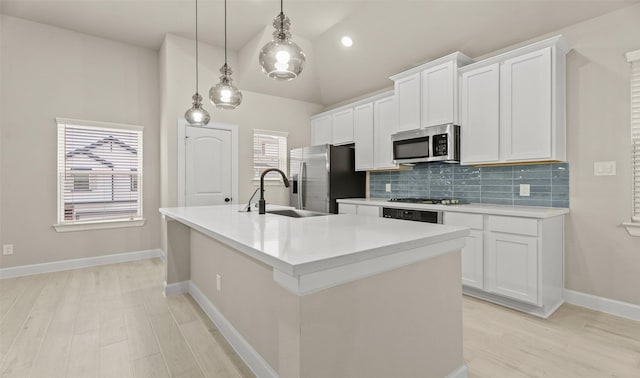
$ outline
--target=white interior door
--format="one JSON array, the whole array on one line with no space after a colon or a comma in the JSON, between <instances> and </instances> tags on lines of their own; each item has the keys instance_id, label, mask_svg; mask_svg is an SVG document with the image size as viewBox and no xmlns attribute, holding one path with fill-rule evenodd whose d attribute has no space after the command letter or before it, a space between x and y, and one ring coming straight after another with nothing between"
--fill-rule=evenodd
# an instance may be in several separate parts
<instances>
[{"instance_id":1,"label":"white interior door","mask_svg":"<svg viewBox=\"0 0 640 378\"><path fill-rule=\"evenodd\" d=\"M185 137L185 206L192 206L215 205L229 203L233 200L232 195L232 152L231 143L232 139L231 130L186 126Z\"/></svg>"}]
</instances>

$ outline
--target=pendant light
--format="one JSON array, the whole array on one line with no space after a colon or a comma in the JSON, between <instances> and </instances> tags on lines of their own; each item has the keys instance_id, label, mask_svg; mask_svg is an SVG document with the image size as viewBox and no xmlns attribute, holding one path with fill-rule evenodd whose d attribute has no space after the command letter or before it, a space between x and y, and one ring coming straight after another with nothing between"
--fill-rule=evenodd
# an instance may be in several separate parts
<instances>
[{"instance_id":1,"label":"pendant light","mask_svg":"<svg viewBox=\"0 0 640 378\"><path fill-rule=\"evenodd\" d=\"M231 75L233 71L228 67L227 60L227 1L225 0L224 5L225 9L224 14L225 19L224 34L225 61L220 70L221 75L220 78L220 82L211 88L209 92L209 97L212 103L218 108L230 110L234 109L241 104L243 98L242 94L232 83Z\"/></svg>"},{"instance_id":2,"label":"pendant light","mask_svg":"<svg viewBox=\"0 0 640 378\"><path fill-rule=\"evenodd\" d=\"M193 106L185 112L185 118L187 122L193 126L203 126L208 124L210 120L210 115L202 106L202 96L198 92L198 9L197 0L196 0L195 5L196 12L195 29L196 33L195 46L196 76L196 93L192 96L193 102Z\"/></svg>"},{"instance_id":3,"label":"pendant light","mask_svg":"<svg viewBox=\"0 0 640 378\"><path fill-rule=\"evenodd\" d=\"M290 19L283 14L283 0L281 0L281 12L274 18L273 25L276 30L273 33L273 40L265 45L262 49L259 55L259 62L263 72L275 80L286 81L294 79L301 73L304 68L306 57L304 53L298 45L290 40L291 36L290 30Z\"/></svg>"}]
</instances>

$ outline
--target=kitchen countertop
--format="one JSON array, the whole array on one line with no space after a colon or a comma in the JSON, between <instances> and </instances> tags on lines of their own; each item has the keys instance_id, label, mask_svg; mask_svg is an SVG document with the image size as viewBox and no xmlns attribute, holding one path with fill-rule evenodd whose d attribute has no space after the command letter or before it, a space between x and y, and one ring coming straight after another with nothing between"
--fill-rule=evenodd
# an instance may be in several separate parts
<instances>
[{"instance_id":1,"label":"kitchen countertop","mask_svg":"<svg viewBox=\"0 0 640 378\"><path fill-rule=\"evenodd\" d=\"M365 198L354 198L352 199L337 199L338 203L361 205L379 206L397 208L423 210L430 210L452 212L474 213L478 214L497 215L523 217L543 219L569 214L570 209L566 208L541 207L527 206L495 205L491 204L469 204L447 205L424 204L389 202L385 199Z\"/></svg>"},{"instance_id":2,"label":"kitchen countertop","mask_svg":"<svg viewBox=\"0 0 640 378\"><path fill-rule=\"evenodd\" d=\"M415 256L406 256L413 250L421 250L421 259L429 258L432 249L433 256L457 249L464 245L463 237L470 233L467 228L345 214L335 214L305 218L294 218L272 214L259 215L257 211L239 212L243 205L221 205L215 206L161 208L161 213L260 261L289 276L297 278L304 275L383 258L387 259L384 264L393 267L397 263L389 260L408 258L416 261ZM266 211L291 208L269 205Z\"/></svg>"}]
</instances>

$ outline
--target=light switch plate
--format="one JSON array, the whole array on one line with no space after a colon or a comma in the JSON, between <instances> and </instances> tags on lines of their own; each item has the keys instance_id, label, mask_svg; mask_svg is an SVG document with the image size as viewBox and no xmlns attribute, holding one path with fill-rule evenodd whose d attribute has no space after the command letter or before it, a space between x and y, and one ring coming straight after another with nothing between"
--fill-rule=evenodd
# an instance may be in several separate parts
<instances>
[{"instance_id":1,"label":"light switch plate","mask_svg":"<svg viewBox=\"0 0 640 378\"><path fill-rule=\"evenodd\" d=\"M524 196L526 197L530 196L530 184L520 184L520 196Z\"/></svg>"},{"instance_id":2,"label":"light switch plate","mask_svg":"<svg viewBox=\"0 0 640 378\"><path fill-rule=\"evenodd\" d=\"M2 254L5 255L12 255L13 253L13 244L4 244L2 247Z\"/></svg>"},{"instance_id":3,"label":"light switch plate","mask_svg":"<svg viewBox=\"0 0 640 378\"><path fill-rule=\"evenodd\" d=\"M614 161L601 161L599 162L594 162L594 176L615 176L616 174L616 162Z\"/></svg>"},{"instance_id":4,"label":"light switch plate","mask_svg":"<svg viewBox=\"0 0 640 378\"><path fill-rule=\"evenodd\" d=\"M391 183L386 183L385 186L385 191L387 192L391 192Z\"/></svg>"}]
</instances>

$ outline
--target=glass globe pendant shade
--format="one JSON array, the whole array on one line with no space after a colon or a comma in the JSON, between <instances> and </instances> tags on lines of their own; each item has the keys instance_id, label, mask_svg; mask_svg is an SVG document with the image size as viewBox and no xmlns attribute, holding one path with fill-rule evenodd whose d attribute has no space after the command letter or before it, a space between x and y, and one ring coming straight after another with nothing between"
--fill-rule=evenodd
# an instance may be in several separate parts
<instances>
[{"instance_id":1,"label":"glass globe pendant shade","mask_svg":"<svg viewBox=\"0 0 640 378\"><path fill-rule=\"evenodd\" d=\"M210 120L210 116L208 112L202 107L202 96L196 92L192 98L194 101L192 107L185 112L185 118L188 123L193 126L203 126L208 124Z\"/></svg>"},{"instance_id":2,"label":"glass globe pendant shade","mask_svg":"<svg viewBox=\"0 0 640 378\"><path fill-rule=\"evenodd\" d=\"M306 57L304 53L298 45L290 40L291 35L289 31L290 25L290 20L281 12L274 20L273 25L276 29L273 34L273 40L265 45L260 52L259 57L259 62L263 72L269 77L276 80L285 81L294 79L300 75L304 68Z\"/></svg>"},{"instance_id":3,"label":"glass globe pendant shade","mask_svg":"<svg viewBox=\"0 0 640 378\"><path fill-rule=\"evenodd\" d=\"M232 71L225 63L220 70L221 74L219 83L212 87L209 92L209 98L214 105L219 108L228 110L232 110L241 104L243 97L241 91L233 85L231 77Z\"/></svg>"}]
</instances>

